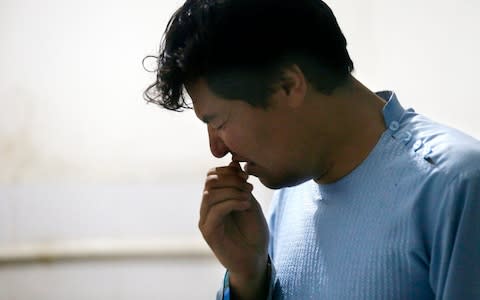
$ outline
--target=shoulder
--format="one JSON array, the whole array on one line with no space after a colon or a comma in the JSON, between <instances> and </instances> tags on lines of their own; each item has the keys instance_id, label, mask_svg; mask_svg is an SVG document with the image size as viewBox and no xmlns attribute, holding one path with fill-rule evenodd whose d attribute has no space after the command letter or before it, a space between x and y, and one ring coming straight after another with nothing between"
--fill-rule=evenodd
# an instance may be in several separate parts
<instances>
[{"instance_id":1,"label":"shoulder","mask_svg":"<svg viewBox=\"0 0 480 300\"><path fill-rule=\"evenodd\" d=\"M409 172L405 173L412 178L408 181L413 189L417 191L416 203L417 213L423 213L423 221L430 220L432 224L437 224L458 218L464 214L464 208L475 203L476 209L470 211L478 217L480 213L479 203L480 197L480 141L457 129L431 120L424 116L411 111L405 114L401 127L402 133L397 136L405 136L405 132L411 137L405 147L410 161L415 163L409 165Z\"/></svg>"},{"instance_id":2,"label":"shoulder","mask_svg":"<svg viewBox=\"0 0 480 300\"><path fill-rule=\"evenodd\" d=\"M480 170L480 141L469 135L459 130L446 125L435 122L422 115L410 112L406 114L402 125L403 136L409 135L409 147L414 155L421 156L429 162L436 171L442 173L451 180L464 177L469 174L477 174Z\"/></svg>"}]
</instances>

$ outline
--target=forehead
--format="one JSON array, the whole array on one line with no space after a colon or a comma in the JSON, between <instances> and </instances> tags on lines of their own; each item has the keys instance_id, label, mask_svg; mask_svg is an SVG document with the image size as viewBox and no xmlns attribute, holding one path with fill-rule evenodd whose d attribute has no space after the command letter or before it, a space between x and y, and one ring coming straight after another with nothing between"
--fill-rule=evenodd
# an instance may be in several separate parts
<instances>
[{"instance_id":1,"label":"forehead","mask_svg":"<svg viewBox=\"0 0 480 300\"><path fill-rule=\"evenodd\" d=\"M205 79L201 78L194 81L189 82L185 84L185 89L189 95L194 105L199 103L197 102L201 102L200 99L210 98L215 95L211 92Z\"/></svg>"},{"instance_id":2,"label":"forehead","mask_svg":"<svg viewBox=\"0 0 480 300\"><path fill-rule=\"evenodd\" d=\"M227 107L230 102L223 98L217 95L209 88L207 83L205 79L201 78L193 82L185 83L185 89L190 97L196 114L202 120L209 115L218 113L227 108Z\"/></svg>"}]
</instances>

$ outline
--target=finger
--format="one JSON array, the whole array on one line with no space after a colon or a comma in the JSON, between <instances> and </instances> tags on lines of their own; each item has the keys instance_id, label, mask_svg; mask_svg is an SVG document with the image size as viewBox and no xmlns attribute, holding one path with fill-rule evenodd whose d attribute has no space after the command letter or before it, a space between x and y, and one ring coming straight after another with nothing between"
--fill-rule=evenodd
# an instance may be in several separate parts
<instances>
[{"instance_id":1,"label":"finger","mask_svg":"<svg viewBox=\"0 0 480 300\"><path fill-rule=\"evenodd\" d=\"M228 166L216 167L211 169L207 172L207 176L209 175L216 174L220 175L227 174L241 174L242 176L246 176L248 179L248 174L243 171L240 166L238 162L231 162Z\"/></svg>"},{"instance_id":2,"label":"finger","mask_svg":"<svg viewBox=\"0 0 480 300\"><path fill-rule=\"evenodd\" d=\"M203 194L202 201L200 209L200 219L203 219L208 213L212 206L214 206L222 202L233 200L241 201L245 202L249 202L252 197L251 193L249 192L240 191L234 188L224 188L226 189L208 190L204 191Z\"/></svg>"},{"instance_id":3,"label":"finger","mask_svg":"<svg viewBox=\"0 0 480 300\"><path fill-rule=\"evenodd\" d=\"M200 219L199 224L199 228L206 240L208 240L211 233L215 232L215 229L222 225L226 216L233 212L241 212L249 209L251 205L251 201L241 201L232 199L217 203L210 208L207 214Z\"/></svg>"},{"instance_id":4,"label":"finger","mask_svg":"<svg viewBox=\"0 0 480 300\"><path fill-rule=\"evenodd\" d=\"M241 170L241 167L238 161L231 161L229 164L229 166L236 168Z\"/></svg>"},{"instance_id":5,"label":"finger","mask_svg":"<svg viewBox=\"0 0 480 300\"><path fill-rule=\"evenodd\" d=\"M223 175L213 174L207 176L205 183L205 190L215 189L222 188L236 188L240 190L251 192L253 189L253 185L247 182L245 176L233 175L229 174L227 175Z\"/></svg>"}]
</instances>

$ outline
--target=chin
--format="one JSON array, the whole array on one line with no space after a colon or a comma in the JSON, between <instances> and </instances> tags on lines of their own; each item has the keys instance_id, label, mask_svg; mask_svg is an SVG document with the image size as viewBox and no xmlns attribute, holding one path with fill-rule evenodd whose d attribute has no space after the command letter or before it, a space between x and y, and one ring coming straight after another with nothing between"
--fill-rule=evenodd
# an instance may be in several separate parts
<instances>
[{"instance_id":1,"label":"chin","mask_svg":"<svg viewBox=\"0 0 480 300\"><path fill-rule=\"evenodd\" d=\"M273 183L272 183L268 181L262 180L264 179L259 179L260 182L266 187L270 189L277 190L275 189L280 189L285 187L287 187L281 184Z\"/></svg>"},{"instance_id":2,"label":"chin","mask_svg":"<svg viewBox=\"0 0 480 300\"><path fill-rule=\"evenodd\" d=\"M301 179L297 178L286 178L272 179L261 177L262 178L258 178L261 183L268 188L276 190L277 189L292 187L303 183L309 180L311 178L305 178Z\"/></svg>"}]
</instances>

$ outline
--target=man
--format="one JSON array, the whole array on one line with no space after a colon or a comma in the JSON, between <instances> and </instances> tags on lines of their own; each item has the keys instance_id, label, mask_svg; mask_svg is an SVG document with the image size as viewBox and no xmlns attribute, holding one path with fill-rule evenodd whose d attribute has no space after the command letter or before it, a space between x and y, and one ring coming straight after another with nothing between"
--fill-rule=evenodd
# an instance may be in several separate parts
<instances>
[{"instance_id":1,"label":"man","mask_svg":"<svg viewBox=\"0 0 480 300\"><path fill-rule=\"evenodd\" d=\"M184 97L184 90L190 95L196 115L207 124L212 155L219 157L232 154L230 165L211 169L207 175L200 211L199 228L215 255L227 270L219 299L480 299L480 143L461 132L433 122L410 109L404 110L393 92L373 93L352 76L353 64L346 49L346 41L331 10L320 0L188 0L170 19L160 53L157 80L145 93L147 100L173 110L189 107ZM253 186L247 182L248 175L256 176L265 186L276 189L267 222L252 192ZM239 165L245 161L244 171Z\"/></svg>"}]
</instances>

